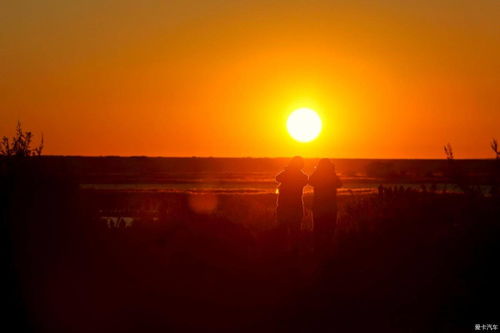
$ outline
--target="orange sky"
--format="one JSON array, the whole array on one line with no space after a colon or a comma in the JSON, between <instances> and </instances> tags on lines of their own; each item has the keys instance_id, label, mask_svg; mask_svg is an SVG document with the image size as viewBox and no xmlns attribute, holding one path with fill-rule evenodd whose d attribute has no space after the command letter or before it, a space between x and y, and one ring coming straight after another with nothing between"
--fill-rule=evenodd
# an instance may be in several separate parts
<instances>
[{"instance_id":1,"label":"orange sky","mask_svg":"<svg viewBox=\"0 0 500 333\"><path fill-rule=\"evenodd\" d=\"M286 156L300 154L307 156L386 158L443 158L442 145L452 142L457 158L493 157L488 145L492 137L500 138L500 6L498 0L398 1L321 1L246 1L72 0L1 1L0 9L0 135L12 134L18 119L36 134L45 133L46 154L92 155L217 156ZM286 132L286 116L299 106L315 109L323 119L323 131L317 140L306 144L293 141Z\"/></svg>"}]
</instances>

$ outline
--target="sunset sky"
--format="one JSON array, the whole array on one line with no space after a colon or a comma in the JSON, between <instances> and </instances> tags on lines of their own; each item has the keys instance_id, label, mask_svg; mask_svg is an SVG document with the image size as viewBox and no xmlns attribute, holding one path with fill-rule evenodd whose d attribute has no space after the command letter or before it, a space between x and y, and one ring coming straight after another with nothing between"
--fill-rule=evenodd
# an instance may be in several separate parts
<instances>
[{"instance_id":1,"label":"sunset sky","mask_svg":"<svg viewBox=\"0 0 500 333\"><path fill-rule=\"evenodd\" d=\"M451 142L458 158L493 157L488 144L494 136L500 139L500 0L389 1L355 0L280 1L108 0L8 0L0 2L0 135L12 134L18 119L38 136L44 132L47 154L80 155L221 156L287 156L299 154L312 157L365 158L443 158L443 144ZM287 134L286 121L291 111L302 107L314 108L323 120L323 130L317 139L309 143L298 143Z\"/></svg>"}]
</instances>

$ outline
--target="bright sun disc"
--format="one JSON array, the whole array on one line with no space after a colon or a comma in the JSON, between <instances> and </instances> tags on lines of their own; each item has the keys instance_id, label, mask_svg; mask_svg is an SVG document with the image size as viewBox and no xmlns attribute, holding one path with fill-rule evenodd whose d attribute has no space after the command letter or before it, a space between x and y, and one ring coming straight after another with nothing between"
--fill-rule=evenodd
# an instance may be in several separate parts
<instances>
[{"instance_id":1,"label":"bright sun disc","mask_svg":"<svg viewBox=\"0 0 500 333\"><path fill-rule=\"evenodd\" d=\"M287 128L290 135L296 140L302 142L308 142L314 140L318 136L321 131L322 125L321 120L317 113L311 109L305 108L301 108L296 110L288 117L287 124Z\"/></svg>"}]
</instances>

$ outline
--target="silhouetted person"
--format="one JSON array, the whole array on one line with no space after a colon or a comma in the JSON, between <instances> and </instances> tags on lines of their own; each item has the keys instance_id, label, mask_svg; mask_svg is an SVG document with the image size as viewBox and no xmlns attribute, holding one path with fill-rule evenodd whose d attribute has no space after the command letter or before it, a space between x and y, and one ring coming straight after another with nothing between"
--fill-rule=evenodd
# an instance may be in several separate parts
<instances>
[{"instance_id":1,"label":"silhouetted person","mask_svg":"<svg viewBox=\"0 0 500 333\"><path fill-rule=\"evenodd\" d=\"M308 179L307 175L303 173L302 169L304 165L303 159L298 156L294 156L291 160L286 168L276 176L276 181L280 184L278 190L279 190L277 206L277 217L280 228L290 235L291 246L294 253L298 252L298 242L301 223L303 216L303 202L302 197L303 191L303 187L307 185Z\"/></svg>"},{"instance_id":2,"label":"silhouetted person","mask_svg":"<svg viewBox=\"0 0 500 333\"><path fill-rule=\"evenodd\" d=\"M312 175L310 176L309 183L314 188L313 209L314 235L314 243L315 251L319 253L325 253L333 238L335 230L337 218L337 189L343 185L336 173L334 164L328 159L321 159Z\"/></svg>"}]
</instances>

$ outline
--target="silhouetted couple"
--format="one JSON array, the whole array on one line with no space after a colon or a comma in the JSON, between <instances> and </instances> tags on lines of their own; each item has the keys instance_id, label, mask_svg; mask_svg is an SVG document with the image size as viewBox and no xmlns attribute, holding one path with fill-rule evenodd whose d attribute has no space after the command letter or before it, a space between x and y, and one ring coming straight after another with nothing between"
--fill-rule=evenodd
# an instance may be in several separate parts
<instances>
[{"instance_id":1,"label":"silhouetted couple","mask_svg":"<svg viewBox=\"0 0 500 333\"><path fill-rule=\"evenodd\" d=\"M314 234L314 244L315 252L320 253L325 253L333 237L335 230L337 218L337 188L341 187L342 183L336 173L334 164L328 159L320 159L313 174L309 177L303 172L304 162L301 157L295 156L290 162L286 168L276 176L276 180L279 184L279 191L277 207L277 216L279 225L289 234L293 251L297 253L301 224L304 212L302 196L304 186L310 184L314 189L314 194L312 210L313 214Z\"/></svg>"}]
</instances>

